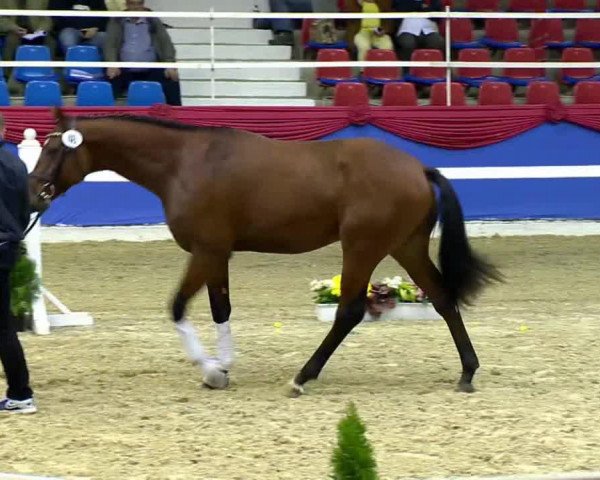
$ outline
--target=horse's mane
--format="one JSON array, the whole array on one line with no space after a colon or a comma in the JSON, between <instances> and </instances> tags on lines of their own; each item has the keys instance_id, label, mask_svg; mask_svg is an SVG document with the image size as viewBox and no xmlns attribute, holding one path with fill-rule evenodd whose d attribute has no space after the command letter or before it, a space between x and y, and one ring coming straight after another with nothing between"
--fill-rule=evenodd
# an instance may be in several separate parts
<instances>
[{"instance_id":1,"label":"horse's mane","mask_svg":"<svg viewBox=\"0 0 600 480\"><path fill-rule=\"evenodd\" d=\"M178 130L190 131L207 130L213 130L217 129L222 130L231 130L227 127L220 127L208 126L206 127L196 126L184 123L178 121L146 116L127 114L110 114L112 115L94 116L78 116L74 117L75 121L79 120L83 120L87 121L92 120L105 120L107 119L121 121L127 121L152 125Z\"/></svg>"}]
</instances>

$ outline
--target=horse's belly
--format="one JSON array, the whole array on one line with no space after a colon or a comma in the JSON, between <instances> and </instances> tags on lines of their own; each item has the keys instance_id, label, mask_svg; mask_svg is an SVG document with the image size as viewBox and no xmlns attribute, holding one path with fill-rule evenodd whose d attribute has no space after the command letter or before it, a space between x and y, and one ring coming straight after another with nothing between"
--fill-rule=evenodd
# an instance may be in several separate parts
<instances>
[{"instance_id":1,"label":"horse's belly","mask_svg":"<svg viewBox=\"0 0 600 480\"><path fill-rule=\"evenodd\" d=\"M244 235L240 236L235 243L234 250L239 251L252 251L266 253L302 253L318 249L334 242L338 240L338 229L336 224L328 225L304 223L296 225L290 225L265 229L251 229Z\"/></svg>"}]
</instances>

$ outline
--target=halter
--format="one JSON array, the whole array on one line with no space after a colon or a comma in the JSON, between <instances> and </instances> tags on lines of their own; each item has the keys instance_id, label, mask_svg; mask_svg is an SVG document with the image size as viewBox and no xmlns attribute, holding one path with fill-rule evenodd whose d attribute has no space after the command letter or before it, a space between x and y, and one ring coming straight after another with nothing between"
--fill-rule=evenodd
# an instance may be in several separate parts
<instances>
[{"instance_id":1,"label":"halter","mask_svg":"<svg viewBox=\"0 0 600 480\"><path fill-rule=\"evenodd\" d=\"M32 173L29 174L29 177L41 180L43 183L36 196L39 199L45 202L53 199L56 192L55 184L64 164L67 153L74 150L81 144L82 140L81 134L73 129L63 132L61 131L53 132L47 135L45 145L50 138L60 137L62 140L61 145L62 147L59 153L59 159L56 167L49 177ZM41 212L38 212L36 217L24 232L24 237L28 234L37 222L41 215Z\"/></svg>"}]
</instances>

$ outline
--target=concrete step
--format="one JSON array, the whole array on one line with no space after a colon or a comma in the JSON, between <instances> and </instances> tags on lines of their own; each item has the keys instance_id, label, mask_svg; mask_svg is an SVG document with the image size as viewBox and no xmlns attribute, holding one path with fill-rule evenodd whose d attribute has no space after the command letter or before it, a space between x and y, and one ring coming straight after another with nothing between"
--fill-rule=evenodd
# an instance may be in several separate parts
<instances>
[{"instance_id":1,"label":"concrete step","mask_svg":"<svg viewBox=\"0 0 600 480\"><path fill-rule=\"evenodd\" d=\"M275 45L277 46L263 45L255 45L251 46L237 45L215 45L215 58L217 61L232 60L268 60L272 61L279 60L290 60L292 51L291 46ZM176 48L178 60L198 60L210 58L210 45L188 44L178 44Z\"/></svg>"},{"instance_id":2,"label":"concrete step","mask_svg":"<svg viewBox=\"0 0 600 480\"><path fill-rule=\"evenodd\" d=\"M214 11L229 12L251 12L256 4L262 12L269 12L269 0L167 0L146 0L146 5L154 10L159 11L209 11L212 7Z\"/></svg>"},{"instance_id":3,"label":"concrete step","mask_svg":"<svg viewBox=\"0 0 600 480\"><path fill-rule=\"evenodd\" d=\"M214 43L217 45L221 44L238 45L268 45L268 41L273 38L271 30L241 29L215 29L215 36ZM186 28L188 29L173 29L169 31L172 40L174 44L210 44L210 29Z\"/></svg>"},{"instance_id":4,"label":"concrete step","mask_svg":"<svg viewBox=\"0 0 600 480\"><path fill-rule=\"evenodd\" d=\"M211 99L206 97L185 97L181 100L184 106L310 106L315 106L315 102L313 99L303 98L252 98L248 97L244 98L236 98L232 97Z\"/></svg>"},{"instance_id":5,"label":"concrete step","mask_svg":"<svg viewBox=\"0 0 600 480\"><path fill-rule=\"evenodd\" d=\"M285 82L269 81L263 82L241 81L217 81L215 84L215 96L222 97L305 97L307 93L307 87L305 82ZM211 96L211 81L185 81L181 83L182 95L187 97L198 96Z\"/></svg>"},{"instance_id":6,"label":"concrete step","mask_svg":"<svg viewBox=\"0 0 600 480\"><path fill-rule=\"evenodd\" d=\"M220 80L245 80L258 81L256 80L268 81L272 80L279 81L297 81L301 80L301 69L297 68L284 69L264 68L251 68L249 69L221 69L215 70L215 79ZM211 72L207 70L195 70L181 69L179 72L182 80L209 80L211 77Z\"/></svg>"},{"instance_id":7,"label":"concrete step","mask_svg":"<svg viewBox=\"0 0 600 480\"><path fill-rule=\"evenodd\" d=\"M252 29L252 19L215 19L213 22L207 19L189 18L162 18L163 22L176 28L199 28L206 29L210 27L211 22L215 28L232 29Z\"/></svg>"}]
</instances>

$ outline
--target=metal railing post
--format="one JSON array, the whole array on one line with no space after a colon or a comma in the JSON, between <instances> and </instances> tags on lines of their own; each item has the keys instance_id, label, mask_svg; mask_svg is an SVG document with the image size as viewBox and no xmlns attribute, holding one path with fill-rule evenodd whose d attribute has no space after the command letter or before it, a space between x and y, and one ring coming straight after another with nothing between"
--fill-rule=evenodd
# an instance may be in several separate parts
<instances>
[{"instance_id":1,"label":"metal railing post","mask_svg":"<svg viewBox=\"0 0 600 480\"><path fill-rule=\"evenodd\" d=\"M449 14L445 19L444 19L446 28L445 31L445 55L447 64L446 69L446 105L449 106L451 105L451 73L452 75L451 66L451 21ZM450 13L450 6L447 5L445 8L446 14Z\"/></svg>"}]
</instances>

